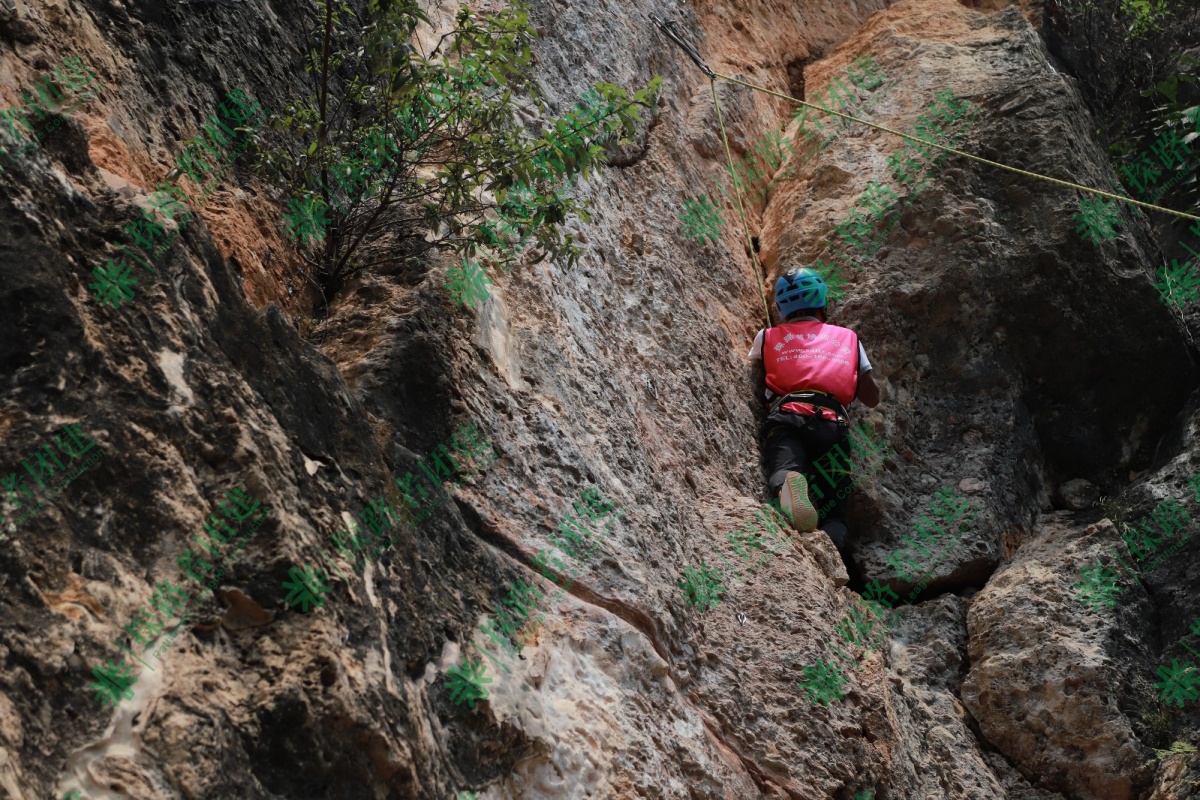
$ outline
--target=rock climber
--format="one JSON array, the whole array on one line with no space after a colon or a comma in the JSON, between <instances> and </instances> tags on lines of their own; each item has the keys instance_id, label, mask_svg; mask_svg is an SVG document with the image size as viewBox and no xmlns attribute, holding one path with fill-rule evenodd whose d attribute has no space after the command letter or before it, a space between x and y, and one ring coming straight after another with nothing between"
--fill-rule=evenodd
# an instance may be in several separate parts
<instances>
[{"instance_id":1,"label":"rock climber","mask_svg":"<svg viewBox=\"0 0 1200 800\"><path fill-rule=\"evenodd\" d=\"M783 323L758 332L748 358L763 361L765 390L769 411L763 436L771 493L779 497L780 507L798 531L813 531L819 526L830 536L847 567L851 569L845 516L851 478L844 469L817 469L821 476L812 482L813 493L824 502L820 517L809 496L809 481L804 473L849 437L847 407L855 398L871 409L880 403L880 391L871 373L872 367L854 331L826 323L827 284L820 274L811 268L791 268L775 283L775 302Z\"/></svg>"}]
</instances>

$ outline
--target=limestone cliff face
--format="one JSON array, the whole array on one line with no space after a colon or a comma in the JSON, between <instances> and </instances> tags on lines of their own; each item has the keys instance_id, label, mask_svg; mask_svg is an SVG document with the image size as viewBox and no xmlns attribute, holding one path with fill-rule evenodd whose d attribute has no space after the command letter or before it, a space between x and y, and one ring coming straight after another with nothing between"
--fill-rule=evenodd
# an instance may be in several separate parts
<instances>
[{"instance_id":1,"label":"limestone cliff face","mask_svg":"<svg viewBox=\"0 0 1200 800\"><path fill-rule=\"evenodd\" d=\"M175 798L493 798L1115 799L1196 797L1191 755L1143 763L1173 740L1195 741L1194 705L1164 714L1154 686L1156 665L1181 658L1197 608L1196 545L1190 540L1140 582L1124 576L1113 607L1086 608L1073 587L1083 567L1132 557L1110 520L1050 507L1062 481L1087 477L1113 493L1138 469L1128 516L1144 518L1169 497L1191 505L1198 452L1194 368L1183 332L1150 286L1156 248L1148 226L1126 212L1118 239L1098 248L1077 235L1073 193L953 157L942 163L862 270L851 270L835 319L862 333L886 397L879 409L854 412L896 451L859 489L852 523L865 576L906 597L914 586L890 562L943 486L970 498L975 519L874 647L846 646L837 628L862 608L825 536L801 536L703 612L683 602L683 569L738 558L728 537L764 502L756 433L760 417L744 356L763 314L755 271L733 221L718 244L695 245L678 232L682 198L710 194L722 168L708 81L647 22L649 11L679 20L714 67L779 91L816 93L866 54L887 72L890 89L864 114L904 132L943 88L978 109L958 147L984 157L1100 187L1112 176L1074 82L1056 70L1036 32L1037 9L947 0L534 2L539 80L562 105L599 79L633 88L662 73L663 101L632 147L582 190L594 203L585 259L572 272L548 261L499 277L479 312L452 308L442 287L447 264L429 263L419 275L364 275L348 288L309 341L295 332L306 303L280 224L281 199L235 164L155 272L140 271L137 300L112 309L90 300L91 269L114 257L126 226L227 91L242 88L272 109L297 90L305 7L262 0L174 4L0 0L0 78L6 103L72 53L97 67L99 95L0 173L0 476L12 473L73 422L104 451L98 463L0 542L0 785L8 797ZM335 531L468 421L485 433L499 457L361 573L331 577L324 607L303 613L285 603L292 567L317 563ZM853 125L811 159L787 164L749 216L768 270L813 262L871 182L890 183L898 137ZM120 656L130 621L180 569L177 559L236 487L272 507L233 564L115 711L92 699L92 669ZM450 701L446 671L476 649L500 655L479 624L493 618L515 579L541 587L546 616L508 672L490 668L489 698L470 707ZM534 562L587 486L597 486L623 513L562 598ZM796 131L784 101L723 84L724 118L739 154L768 131ZM843 699L814 705L797 684L837 646L848 651Z\"/></svg>"}]
</instances>

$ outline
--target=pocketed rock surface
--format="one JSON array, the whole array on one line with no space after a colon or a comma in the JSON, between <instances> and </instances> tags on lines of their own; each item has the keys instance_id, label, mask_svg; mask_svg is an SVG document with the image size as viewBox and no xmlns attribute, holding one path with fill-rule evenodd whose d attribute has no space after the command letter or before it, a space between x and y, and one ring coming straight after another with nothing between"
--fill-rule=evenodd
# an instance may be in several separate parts
<instances>
[{"instance_id":1,"label":"pocketed rock surface","mask_svg":"<svg viewBox=\"0 0 1200 800\"><path fill-rule=\"evenodd\" d=\"M970 670L962 686L962 699L987 739L1018 768L1071 797L1122 800L1138 796L1151 774L1140 765L1153 754L1138 740L1148 735L1146 720L1156 707L1156 691L1152 684L1156 659L1151 642L1136 634L1155 613L1142 586L1130 582L1118 607L1092 607L1078 601L1072 583L1080 571L1098 561L1112 562L1107 548L1117 549L1122 559L1134 561L1109 520L1080 529L1061 512L1039 518L1039 530L975 597L968 615Z\"/></svg>"},{"instance_id":2,"label":"pocketed rock surface","mask_svg":"<svg viewBox=\"0 0 1200 800\"><path fill-rule=\"evenodd\" d=\"M663 98L611 165L579 189L593 204L583 260L571 271L548 260L499 276L479 310L452 306L444 290L448 258L402 274L364 273L342 292L312 336L297 333L313 303L281 224L284 199L238 162L154 272L140 271L136 299L113 309L90 299L91 269L115 257L126 226L227 90L240 87L273 110L302 88L307 6L290 2L156 4L0 2L0 78L7 103L61 58L77 53L98 70L101 94L25 158L4 160L0 186L0 459L11 473L64 423L79 423L105 455L38 515L0 540L0 784L11 798L317 798L555 798L1054 799L1188 796L1191 756L1140 763L1175 740L1196 741L1192 708L1162 717L1151 682L1160 657L1180 658L1197 579L1193 544L1100 615L1076 607L1077 569L1121 539L1099 518L1047 516L1053 486L1079 477L1107 487L1144 472L1126 498L1130 520L1144 519L1164 496L1185 496L1196 436L1187 401L1197 381L1184 336L1153 290L1150 230L1125 211L1117 240L1097 248L1077 236L1075 195L952 157L937 173L833 316L862 333L886 398L878 410L853 412L896 452L859 490L851 521L863 573L902 595L912 588L888 562L940 487L956 487L971 499L975 522L926 577L929 587L872 646L846 644L838 625L864 608L822 542L790 541L725 586L712 609L687 604L679 587L685 568L741 562L732 534L765 503L757 437L761 417L744 356L762 319L761 293L734 214L717 244L688 241L678 231L683 198L717 194L722 165L708 81L645 20L650 11L679 21L714 68L784 92L802 82L810 98L858 57L871 55L893 83L869 118L906 131L937 89L950 88L980 109L960 147L983 156L1102 187L1112 175L1073 83L1055 72L1030 22L1038 9L932 0L626 2L536 0L537 76L559 112L599 79L635 89L662 73ZM304 613L286 603L291 568L322 563L317 549L366 506L467 421L481 428L499 457L359 575L331 576L322 607ZM233 487L244 487L273 510L229 571L115 711L92 698L92 669L120 656L125 627L162 580L181 581L178 559ZM779 180L748 216L768 270L811 261L870 180L887 181L896 137L857 127ZM546 616L506 673L488 665L489 697L468 707L451 701L447 671L474 650L501 655L483 631L518 578L541 588ZM624 514L563 598L532 562L556 531L587 485L613 499ZM720 93L734 151L790 126L785 102L726 83ZM846 697L813 704L798 684L816 664L838 665Z\"/></svg>"}]
</instances>

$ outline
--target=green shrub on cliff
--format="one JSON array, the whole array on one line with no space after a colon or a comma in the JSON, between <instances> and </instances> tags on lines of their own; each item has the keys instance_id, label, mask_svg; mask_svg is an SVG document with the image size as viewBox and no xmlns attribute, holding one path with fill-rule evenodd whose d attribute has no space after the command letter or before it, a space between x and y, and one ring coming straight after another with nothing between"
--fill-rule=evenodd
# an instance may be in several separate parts
<instances>
[{"instance_id":1,"label":"green shrub on cliff","mask_svg":"<svg viewBox=\"0 0 1200 800\"><path fill-rule=\"evenodd\" d=\"M1160 759L1173 755L1196 753L1198 749L1184 742L1176 741L1167 749L1162 749L1154 748L1156 756L1143 762L1143 766L1151 764Z\"/></svg>"},{"instance_id":2,"label":"green shrub on cliff","mask_svg":"<svg viewBox=\"0 0 1200 800\"><path fill-rule=\"evenodd\" d=\"M319 4L305 65L312 91L296 98L271 120L270 131L259 137L260 168L288 193L285 223L305 258L306 276L327 300L359 269L412 268L429 249L447 250L507 269L529 255L563 257L570 265L580 254L562 225L573 213L588 221L582 205L567 192L575 179L603 165L608 148L635 132L641 108L651 106L660 79L632 95L604 82L587 91L569 112L547 119L545 98L527 72L534 60L530 47L536 35L521 5L484 16L460 9L453 27L426 54L411 45L419 25L430 21L414 0L331 0ZM542 120L540 133L529 133L518 112Z\"/></svg>"},{"instance_id":3,"label":"green shrub on cliff","mask_svg":"<svg viewBox=\"0 0 1200 800\"><path fill-rule=\"evenodd\" d=\"M1101 142L1117 159L1136 154L1143 149L1138 133L1151 106L1142 93L1176 71L1179 54L1194 45L1194 28L1199 17L1194 0L1046 0L1043 31L1050 49L1080 82L1079 87L1095 116Z\"/></svg>"},{"instance_id":4,"label":"green shrub on cliff","mask_svg":"<svg viewBox=\"0 0 1200 800\"><path fill-rule=\"evenodd\" d=\"M1152 148L1167 139L1177 142L1176 157L1164 164L1165 171L1160 182L1164 188L1161 202L1171 208L1194 209L1200 198L1200 146L1197 142L1200 137L1200 59L1184 56L1179 59L1179 69L1141 94L1159 102L1147 116L1144 140L1152 140Z\"/></svg>"},{"instance_id":5,"label":"green shrub on cliff","mask_svg":"<svg viewBox=\"0 0 1200 800\"><path fill-rule=\"evenodd\" d=\"M1061 6L1071 13L1098 14L1109 16L1116 22L1133 38L1138 39L1161 30L1164 22L1171 17L1179 0L1059 0Z\"/></svg>"},{"instance_id":6,"label":"green shrub on cliff","mask_svg":"<svg viewBox=\"0 0 1200 800\"><path fill-rule=\"evenodd\" d=\"M1135 37L1140 37L1160 29L1162 21L1171 14L1171 10L1165 0L1120 0L1120 7L1129 21L1129 32Z\"/></svg>"}]
</instances>

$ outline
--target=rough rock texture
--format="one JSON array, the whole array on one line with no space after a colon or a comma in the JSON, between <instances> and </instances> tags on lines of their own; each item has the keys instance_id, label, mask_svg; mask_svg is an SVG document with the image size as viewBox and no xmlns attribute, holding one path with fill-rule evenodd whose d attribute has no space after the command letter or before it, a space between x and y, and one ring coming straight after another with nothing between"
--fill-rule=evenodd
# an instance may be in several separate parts
<instances>
[{"instance_id":1,"label":"rough rock texture","mask_svg":"<svg viewBox=\"0 0 1200 800\"><path fill-rule=\"evenodd\" d=\"M1071 584L1082 568L1090 566L1109 546L1124 549L1123 558L1132 559L1109 521L1078 530L1064 511L1039 519L1038 536L1024 544L1013 559L997 572L974 600L968 616L971 670L962 686L962 698L987 738L1027 776L1038 776L1042 784L1073 797L1127 800L1143 787L1150 773L1138 774L1141 763L1152 754L1138 740L1138 718L1152 710L1156 694L1149 679L1154 673L1150 643L1137 634L1154 610L1139 585L1117 615L1079 604Z\"/></svg>"},{"instance_id":2,"label":"rough rock texture","mask_svg":"<svg viewBox=\"0 0 1200 800\"><path fill-rule=\"evenodd\" d=\"M847 271L849 300L834 314L861 335L884 386L886 402L865 418L906 459L870 479L852 520L867 532L858 549L867 576L886 579L896 571L885 563L937 489L971 478L988 484L971 502L980 513L972 529L928 579L932 585L981 584L1011 546L1029 534L1034 513L1048 504L1045 481L1065 471L1108 479L1127 470L1132 455L1153 445L1195 382L1195 369L1170 314L1144 276L1151 273L1147 230L1132 221L1111 247L1094 248L1075 232L1076 198L1062 190L952 156L909 210L878 255L862 272ZM1046 175L1068 174L1100 186L1111 174L1088 135L1087 114L1076 91L1050 69L1040 40L1015 8L987 17L948 3L897 3L888 13L875 16L846 44L872 53L900 86L874 109L875 120L907 132L935 92L944 87L983 109L960 149ZM845 133L772 196L763 218L763 261L776 270L813 262L870 181L889 183L905 198L884 157L902 144L898 136L862 128ZM1142 387L1149 382L1162 391L1148 402ZM821 68L838 69L842 60L830 56ZM1164 375L1160 363L1180 366Z\"/></svg>"},{"instance_id":3,"label":"rough rock texture","mask_svg":"<svg viewBox=\"0 0 1200 800\"><path fill-rule=\"evenodd\" d=\"M1060 502L1066 509L1074 511L1083 511L1093 506L1100 498L1098 490L1094 485L1084 479L1074 479L1060 484L1057 490L1056 501Z\"/></svg>"},{"instance_id":4,"label":"rough rock texture","mask_svg":"<svg viewBox=\"0 0 1200 800\"><path fill-rule=\"evenodd\" d=\"M719 244L698 246L678 234L681 198L706 193L720 171L708 81L644 20L649 10L680 19L713 65L776 89L815 90L857 56L870 53L897 82L873 118L905 129L937 88L948 86L982 108L964 149L1101 186L1110 174L1073 89L1049 71L1039 39L1017 10L972 9L950 0L700 3L538 0L538 74L552 100L565 105L597 79L632 87L664 73L663 103L629 155L583 189L594 202L586 259L571 273L548 261L497 279L491 298L478 313L452 308L442 289L446 263L415 276L366 275L347 288L318 332L321 351L296 336L290 319L307 308L302 287L290 287L278 199L238 168L130 305L104 309L87 298L90 268L113 256L122 228L227 88L242 87L275 109L297 88L305 8L287 1L183 4L0 2L0 80L21 87L70 52L101 66L102 96L35 152L0 172L0 457L12 472L53 429L77 420L106 453L45 511L0 541L0 785L16 799L81 792L92 798L446 798L468 789L485 798L850 798L971 800L1185 795L1188 756L1171 756L1153 776L1136 762L1170 743L1135 713L1151 699L1154 658L1184 652L1176 643L1195 614L1194 548L1147 578L1148 597L1132 585L1108 623L1071 606L1073 571L1114 531L1106 524L1034 521L1057 481L1084 475L1105 487L1131 468L1150 469L1128 499L1134 517L1184 490L1196 423L1177 415L1196 378L1180 334L1147 280L1148 232L1130 217L1115 244L1095 249L1075 235L1073 195L956 159L948 162L871 269L854 277L838 319L861 330L885 389L885 405L863 417L902 455L860 490L854 524L864 570L903 590L884 563L937 487L960 485L982 514L933 579L934 587L984 586L901 609L881 649L851 648L845 700L813 706L797 687L804 667L834 657L835 627L858 602L822 540L790 544L705 613L685 605L677 585L684 567L737 558L727 536L764 501L755 439L758 414L744 357L761 315L757 278L734 225ZM467 419L484 429L502 458L360 576L333 578L325 607L305 615L285 606L288 567L317 561L316 546ZM274 509L221 586L116 713L94 702L86 685L158 581L178 579L177 557L229 487L246 486ZM516 577L553 589L530 564L586 485L617 500L625 517L507 674L493 672L489 698L473 708L452 704L442 683L468 645L499 652L480 630ZM893 136L854 129L751 213L769 268L808 261L868 180L885 180ZM735 149L787 124L784 102L727 85L720 90ZM1070 669L1083 667L1099 685L1074 685Z\"/></svg>"},{"instance_id":5,"label":"rough rock texture","mask_svg":"<svg viewBox=\"0 0 1200 800\"><path fill-rule=\"evenodd\" d=\"M1195 636L1189 629L1200 616L1200 603L1196 598L1198 549L1195 523L1188 524L1140 563L1109 520L1083 526L1064 511L1040 519L1037 537L1026 543L977 596L969 616L972 666L961 695L986 737L1024 773L1077 798L1196 798L1200 780L1194 755L1170 755L1151 767L1142 764L1155 756L1147 746L1165 749L1174 741L1195 743L1196 711L1160 703L1160 666L1194 662ZM1165 500L1178 502L1194 520L1199 512L1193 480L1200 470L1200 415L1194 398L1161 442L1154 468L1120 496L1125 526L1132 530L1150 522L1151 512ZM1088 609L1078 601L1074 584L1083 568L1102 565L1117 574L1113 606ZM1138 570L1136 581L1122 564Z\"/></svg>"},{"instance_id":6,"label":"rough rock texture","mask_svg":"<svg viewBox=\"0 0 1200 800\"><path fill-rule=\"evenodd\" d=\"M967 663L966 659L968 602L953 595L944 595L917 608L903 608L898 613L900 620L893 630L890 658L891 688L898 728L903 742L920 743L910 751L914 772L906 783L893 787L893 797L1024 797L1054 800L1062 795L1037 792L1004 759L980 750L971 727L971 717L957 697Z\"/></svg>"}]
</instances>

